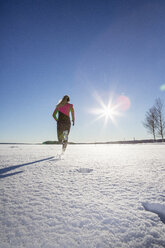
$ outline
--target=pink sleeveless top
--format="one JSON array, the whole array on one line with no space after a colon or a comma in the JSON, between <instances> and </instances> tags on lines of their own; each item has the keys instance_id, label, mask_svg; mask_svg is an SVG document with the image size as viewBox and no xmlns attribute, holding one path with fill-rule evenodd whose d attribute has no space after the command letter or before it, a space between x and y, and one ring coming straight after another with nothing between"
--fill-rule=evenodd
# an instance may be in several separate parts
<instances>
[{"instance_id":1,"label":"pink sleeveless top","mask_svg":"<svg viewBox=\"0 0 165 248\"><path fill-rule=\"evenodd\" d=\"M56 109L58 109L58 110L69 117L69 114L71 110L73 121L74 119L74 113L73 104L70 104L68 103L63 106Z\"/></svg>"}]
</instances>

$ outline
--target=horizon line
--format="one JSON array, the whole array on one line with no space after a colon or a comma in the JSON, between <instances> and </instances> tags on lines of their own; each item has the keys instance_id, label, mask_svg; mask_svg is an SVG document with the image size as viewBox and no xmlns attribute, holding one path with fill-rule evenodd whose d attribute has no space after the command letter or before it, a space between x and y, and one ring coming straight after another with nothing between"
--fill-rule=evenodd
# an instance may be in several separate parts
<instances>
[{"instance_id":1,"label":"horizon line","mask_svg":"<svg viewBox=\"0 0 165 248\"><path fill-rule=\"evenodd\" d=\"M67 143L70 144L120 144L135 143L133 144L138 143L156 143L165 142L165 139L159 139L153 140L155 139L134 139L132 140L126 140L110 141L104 141L88 142L73 142L71 141ZM56 145L61 144L57 141L52 141L48 140L50 141L38 142L0 142L0 145L8 145L6 144L13 145L11 144L16 145L35 145L52 144L58 144Z\"/></svg>"}]
</instances>

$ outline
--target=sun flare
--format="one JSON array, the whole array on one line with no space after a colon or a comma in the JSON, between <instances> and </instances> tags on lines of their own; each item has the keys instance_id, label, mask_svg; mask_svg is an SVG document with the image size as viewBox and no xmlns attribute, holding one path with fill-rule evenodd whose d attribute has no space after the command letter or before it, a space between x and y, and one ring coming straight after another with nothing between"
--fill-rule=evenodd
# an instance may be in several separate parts
<instances>
[{"instance_id":1,"label":"sun flare","mask_svg":"<svg viewBox=\"0 0 165 248\"><path fill-rule=\"evenodd\" d=\"M112 94L109 98L109 101L106 103L103 101L99 94L95 92L94 95L94 96L96 100L99 105L98 108L96 108L90 109L90 113L91 113L97 116L97 117L94 121L98 120L102 118L104 119L104 124L105 126L108 122L109 121L116 125L117 123L117 119L118 117L123 115L123 113L127 111L130 107L131 103L129 98L127 96L123 95L118 96L114 98Z\"/></svg>"},{"instance_id":2,"label":"sun flare","mask_svg":"<svg viewBox=\"0 0 165 248\"><path fill-rule=\"evenodd\" d=\"M119 110L119 104L117 103L113 103L113 99L114 98L110 97L108 103L104 103L100 96L95 94L95 97L98 103L99 103L99 107L97 108L92 108L90 112L95 115L97 115L96 121L97 120L103 118L104 118L104 124L106 125L108 122L109 121L113 122L115 125L116 121L116 117L121 115L121 112Z\"/></svg>"},{"instance_id":3,"label":"sun flare","mask_svg":"<svg viewBox=\"0 0 165 248\"><path fill-rule=\"evenodd\" d=\"M109 105L104 105L104 107L100 109L101 115L103 118L104 116L107 121L109 119L113 121L114 120L116 115L118 115L118 113L119 112L115 111L115 106L111 105L107 104Z\"/></svg>"}]
</instances>

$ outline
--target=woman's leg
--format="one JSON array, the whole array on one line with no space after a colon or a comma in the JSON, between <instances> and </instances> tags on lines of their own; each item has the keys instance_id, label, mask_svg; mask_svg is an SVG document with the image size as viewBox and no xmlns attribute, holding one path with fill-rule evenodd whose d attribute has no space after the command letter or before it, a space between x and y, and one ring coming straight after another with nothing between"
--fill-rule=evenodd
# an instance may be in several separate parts
<instances>
[{"instance_id":1,"label":"woman's leg","mask_svg":"<svg viewBox=\"0 0 165 248\"><path fill-rule=\"evenodd\" d=\"M63 144L62 148L63 152L65 151L67 146L68 140L68 134L69 134L68 130L64 130L66 131L63 131L63 139L62 144Z\"/></svg>"},{"instance_id":2,"label":"woman's leg","mask_svg":"<svg viewBox=\"0 0 165 248\"><path fill-rule=\"evenodd\" d=\"M58 140L61 144L62 142L62 151L64 152L66 149L68 141L68 137L70 130L71 124L69 119L68 119L64 121L58 121L57 124L57 130Z\"/></svg>"}]
</instances>

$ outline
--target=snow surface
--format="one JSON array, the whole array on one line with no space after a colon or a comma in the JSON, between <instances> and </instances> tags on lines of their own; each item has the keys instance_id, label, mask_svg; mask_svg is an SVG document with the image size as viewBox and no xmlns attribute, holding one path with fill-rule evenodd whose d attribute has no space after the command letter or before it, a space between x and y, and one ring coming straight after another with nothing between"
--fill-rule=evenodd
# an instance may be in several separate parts
<instances>
[{"instance_id":1,"label":"snow surface","mask_svg":"<svg viewBox=\"0 0 165 248\"><path fill-rule=\"evenodd\" d=\"M152 145L142 144L140 145L69 145L64 156L60 158L61 146L57 145L0 145L0 248L6 248L10 247L19 248L80 248L102 248L106 247L111 248L135 248L156 248L165 247L165 225L163 221L165 216L165 144Z\"/></svg>"}]
</instances>

